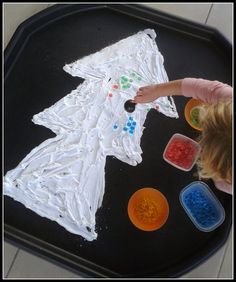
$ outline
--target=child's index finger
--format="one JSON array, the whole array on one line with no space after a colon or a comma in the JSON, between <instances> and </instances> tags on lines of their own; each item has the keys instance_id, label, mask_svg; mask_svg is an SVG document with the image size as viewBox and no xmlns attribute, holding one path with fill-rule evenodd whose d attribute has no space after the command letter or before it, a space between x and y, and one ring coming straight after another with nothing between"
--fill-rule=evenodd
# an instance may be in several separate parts
<instances>
[{"instance_id":1,"label":"child's index finger","mask_svg":"<svg viewBox=\"0 0 236 282\"><path fill-rule=\"evenodd\" d=\"M137 91L136 96L143 96L143 93L139 91Z\"/></svg>"}]
</instances>

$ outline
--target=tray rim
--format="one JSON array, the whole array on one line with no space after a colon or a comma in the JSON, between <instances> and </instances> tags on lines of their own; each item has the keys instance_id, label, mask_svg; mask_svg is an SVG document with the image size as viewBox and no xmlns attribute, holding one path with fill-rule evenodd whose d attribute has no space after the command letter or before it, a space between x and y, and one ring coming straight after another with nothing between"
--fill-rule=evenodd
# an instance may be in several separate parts
<instances>
[{"instance_id":1,"label":"tray rim","mask_svg":"<svg viewBox=\"0 0 236 282\"><path fill-rule=\"evenodd\" d=\"M165 271L160 274L150 273L146 273L146 275L134 276L136 275L122 275L116 272L110 271L109 270L68 252L35 237L17 229L7 224L4 224L4 239L9 242L33 254L38 255L49 261L51 261L56 264L61 265L71 271L78 274L93 275L89 277L112 278L112 277L116 278L145 277L149 278L153 277L160 278L177 278L187 273L203 263L222 247L226 242L231 229L231 225L228 226L227 231L227 237L224 237L220 244L217 244L211 251L204 255L199 259L198 257L192 258L192 263L187 265L185 261L178 265L171 268L171 270ZM73 258L77 260L79 262L74 262ZM78 267L81 270L77 270ZM65 255L67 256L65 260ZM95 268L90 268L92 266Z\"/></svg>"},{"instance_id":2,"label":"tray rim","mask_svg":"<svg viewBox=\"0 0 236 282\"><path fill-rule=\"evenodd\" d=\"M228 39L217 29L209 26L176 16L138 4L57 4L47 8L33 15L24 21L18 26L9 42L8 43L4 51L4 58L5 80L11 67L26 43L27 43L27 39L31 34L39 29L43 28L43 26L49 24L47 22L34 30L33 26L38 24L42 21L54 14L58 16L54 19L49 21L50 22L56 21L60 15L64 10L68 10L68 12L62 16L64 17L81 12L85 12L91 10L108 9L131 16L135 18L147 21L153 24L158 24L183 33L183 28L187 29L184 33L210 42L217 41L219 45L223 45L232 55L232 45ZM20 37L24 40L24 44L17 44ZM195 33L189 32L194 30Z\"/></svg>"}]
</instances>

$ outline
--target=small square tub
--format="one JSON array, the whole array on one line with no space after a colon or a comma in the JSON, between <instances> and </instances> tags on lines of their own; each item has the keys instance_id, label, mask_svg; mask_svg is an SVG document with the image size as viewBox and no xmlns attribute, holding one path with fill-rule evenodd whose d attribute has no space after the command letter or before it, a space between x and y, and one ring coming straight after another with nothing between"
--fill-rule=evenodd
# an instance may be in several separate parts
<instances>
[{"instance_id":1,"label":"small square tub","mask_svg":"<svg viewBox=\"0 0 236 282\"><path fill-rule=\"evenodd\" d=\"M220 202L208 186L208 185L200 181L196 181L191 183L182 190L180 194L180 202L187 214L198 229L205 232L209 232L212 231L222 224L225 218L225 212Z\"/></svg>"},{"instance_id":2,"label":"small square tub","mask_svg":"<svg viewBox=\"0 0 236 282\"><path fill-rule=\"evenodd\" d=\"M177 133L175 133L170 139L165 148L163 155L164 160L173 166L181 170L186 171L190 171L193 167L196 162L199 155L201 149L199 144L197 142L190 138L184 135Z\"/></svg>"}]
</instances>

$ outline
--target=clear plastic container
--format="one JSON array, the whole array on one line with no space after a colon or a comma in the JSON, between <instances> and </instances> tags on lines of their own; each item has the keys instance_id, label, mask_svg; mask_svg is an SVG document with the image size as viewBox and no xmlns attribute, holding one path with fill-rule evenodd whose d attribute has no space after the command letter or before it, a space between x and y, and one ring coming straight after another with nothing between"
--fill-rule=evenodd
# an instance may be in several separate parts
<instances>
[{"instance_id":1,"label":"clear plastic container","mask_svg":"<svg viewBox=\"0 0 236 282\"><path fill-rule=\"evenodd\" d=\"M184 171L190 171L194 165L195 164L200 152L200 146L197 142L190 138L184 135L177 133L172 136L167 145L164 151L163 156L164 160L175 167Z\"/></svg>"},{"instance_id":2,"label":"clear plastic container","mask_svg":"<svg viewBox=\"0 0 236 282\"><path fill-rule=\"evenodd\" d=\"M207 184L200 181L196 181L191 183L182 190L180 194L180 200L181 204L189 217L197 228L201 231L208 232L212 231L222 224L225 218L225 212L223 207L220 202L216 197Z\"/></svg>"}]
</instances>

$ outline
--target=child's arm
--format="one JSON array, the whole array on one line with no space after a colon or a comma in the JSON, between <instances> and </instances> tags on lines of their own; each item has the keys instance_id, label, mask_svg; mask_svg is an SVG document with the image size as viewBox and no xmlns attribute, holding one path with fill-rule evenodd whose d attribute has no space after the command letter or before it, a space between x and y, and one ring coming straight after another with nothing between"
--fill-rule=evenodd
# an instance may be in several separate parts
<instances>
[{"instance_id":1,"label":"child's arm","mask_svg":"<svg viewBox=\"0 0 236 282\"><path fill-rule=\"evenodd\" d=\"M136 103L146 103L151 102L160 97L167 96L181 95L186 97L190 97L201 100L205 102L210 104L222 99L228 98L232 98L232 87L226 84L224 84L218 81L211 81L202 79L190 78L184 78L186 79L176 80L161 84L152 85L140 88L133 100Z\"/></svg>"},{"instance_id":2,"label":"child's arm","mask_svg":"<svg viewBox=\"0 0 236 282\"><path fill-rule=\"evenodd\" d=\"M211 104L223 99L232 98L232 87L228 85L215 80L216 81L211 81L202 79L190 78L184 78L182 82L181 90L183 96L190 97L201 100L209 104Z\"/></svg>"},{"instance_id":3,"label":"child's arm","mask_svg":"<svg viewBox=\"0 0 236 282\"><path fill-rule=\"evenodd\" d=\"M150 85L148 86L142 87L138 90L137 94L134 98L133 101L136 103L148 103L153 101L160 97L178 95L182 95L181 87L182 81L183 80L175 80L166 83Z\"/></svg>"}]
</instances>

